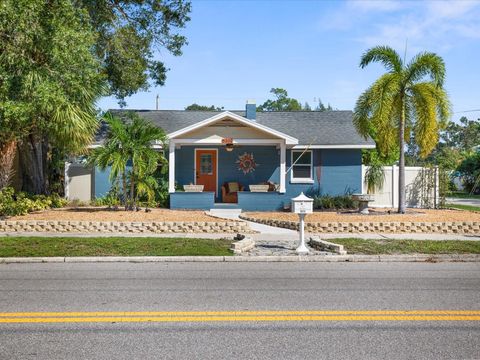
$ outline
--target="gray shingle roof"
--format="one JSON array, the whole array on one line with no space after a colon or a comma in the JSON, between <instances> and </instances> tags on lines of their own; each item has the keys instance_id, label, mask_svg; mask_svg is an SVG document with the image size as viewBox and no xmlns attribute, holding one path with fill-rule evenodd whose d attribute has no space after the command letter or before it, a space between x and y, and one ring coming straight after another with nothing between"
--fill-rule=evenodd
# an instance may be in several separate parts
<instances>
[{"instance_id":1,"label":"gray shingle roof","mask_svg":"<svg viewBox=\"0 0 480 360\"><path fill-rule=\"evenodd\" d=\"M300 144L306 145L310 144L317 145L372 145L375 143L370 139L366 140L357 133L352 122L353 111L327 111L323 112L311 111L297 111L293 112L256 112L256 121L260 124L294 137L298 139ZM221 112L203 111L163 110L156 111L152 110L127 110L134 111L143 117L150 120L155 124L163 129L168 134L214 116ZM241 116L245 116L245 111L230 111ZM120 115L123 110L111 110L112 113Z\"/></svg>"}]
</instances>

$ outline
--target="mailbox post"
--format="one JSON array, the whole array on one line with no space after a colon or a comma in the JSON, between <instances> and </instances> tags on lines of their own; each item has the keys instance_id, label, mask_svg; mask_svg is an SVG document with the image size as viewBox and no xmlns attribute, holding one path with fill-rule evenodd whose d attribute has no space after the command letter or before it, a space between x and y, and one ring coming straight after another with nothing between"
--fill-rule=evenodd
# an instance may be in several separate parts
<instances>
[{"instance_id":1,"label":"mailbox post","mask_svg":"<svg viewBox=\"0 0 480 360\"><path fill-rule=\"evenodd\" d=\"M300 195L292 199L292 212L299 214L299 224L300 242L298 247L295 251L299 254L309 254L309 249L305 246L304 227L304 219L306 214L313 212L313 199L306 196L302 192Z\"/></svg>"}]
</instances>

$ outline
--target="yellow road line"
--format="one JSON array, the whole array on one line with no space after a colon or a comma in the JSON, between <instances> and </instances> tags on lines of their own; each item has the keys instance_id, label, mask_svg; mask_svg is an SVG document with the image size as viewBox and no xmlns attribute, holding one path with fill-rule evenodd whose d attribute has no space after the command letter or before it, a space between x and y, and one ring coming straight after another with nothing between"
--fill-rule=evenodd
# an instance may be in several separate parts
<instances>
[{"instance_id":1,"label":"yellow road line","mask_svg":"<svg viewBox=\"0 0 480 360\"><path fill-rule=\"evenodd\" d=\"M154 311L132 312L125 311L99 312L6 312L0 313L0 319L6 317L83 317L128 317L143 316L149 317L168 316L172 317L185 316L232 316L287 315L480 315L480 310L311 310L289 311L265 310L267 311Z\"/></svg>"},{"instance_id":2,"label":"yellow road line","mask_svg":"<svg viewBox=\"0 0 480 360\"><path fill-rule=\"evenodd\" d=\"M182 316L160 317L74 317L30 318L4 318L0 319L0 323L95 323L114 322L126 323L135 322L160 322L164 323L173 322L242 322L289 321L480 321L480 315L411 315L407 316L397 315L378 315L374 316L366 315L345 315L317 316L313 315L297 316L278 316L280 315L266 316L259 315L257 316Z\"/></svg>"}]
</instances>

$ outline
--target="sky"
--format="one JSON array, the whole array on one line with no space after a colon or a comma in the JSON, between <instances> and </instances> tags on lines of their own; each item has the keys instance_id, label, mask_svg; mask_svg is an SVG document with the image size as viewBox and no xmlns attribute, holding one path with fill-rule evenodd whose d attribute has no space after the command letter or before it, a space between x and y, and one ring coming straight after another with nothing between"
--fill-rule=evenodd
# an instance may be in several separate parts
<instances>
[{"instance_id":1,"label":"sky","mask_svg":"<svg viewBox=\"0 0 480 360\"><path fill-rule=\"evenodd\" d=\"M156 57L164 62L169 69L165 86L152 88L126 99L128 109L155 109L155 99L158 94L160 110L182 109L193 103L223 107L232 110L244 109L246 100L252 99L261 104L271 97L270 89L278 87L287 89L289 96L315 107L319 100L340 110L352 110L359 95L385 71L381 64L372 64L362 70L359 66L360 56L370 47L381 45L391 46L403 56L406 48L406 61L421 51L435 52L445 60L447 73L445 86L453 106L453 121L465 116L471 119L480 119L480 0L424 1L233 1L193 0L192 5L191 20L182 31L190 43L184 47L182 56L176 58L165 51L156 53ZM110 97L99 100L100 109L106 110L119 107L116 99Z\"/></svg>"}]
</instances>

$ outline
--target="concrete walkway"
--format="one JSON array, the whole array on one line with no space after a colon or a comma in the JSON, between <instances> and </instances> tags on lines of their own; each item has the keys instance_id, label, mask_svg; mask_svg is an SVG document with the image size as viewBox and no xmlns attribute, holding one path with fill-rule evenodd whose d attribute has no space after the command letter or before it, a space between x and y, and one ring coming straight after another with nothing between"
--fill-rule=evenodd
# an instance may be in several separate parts
<instances>
[{"instance_id":1,"label":"concrete walkway","mask_svg":"<svg viewBox=\"0 0 480 360\"><path fill-rule=\"evenodd\" d=\"M255 240L261 240L282 241L295 240L299 238L298 232L293 230L270 226L240 219L239 216L242 210L234 209L213 209L205 213L211 216L223 219L236 220L240 221L247 222L250 228L258 233L249 235Z\"/></svg>"}]
</instances>

